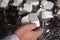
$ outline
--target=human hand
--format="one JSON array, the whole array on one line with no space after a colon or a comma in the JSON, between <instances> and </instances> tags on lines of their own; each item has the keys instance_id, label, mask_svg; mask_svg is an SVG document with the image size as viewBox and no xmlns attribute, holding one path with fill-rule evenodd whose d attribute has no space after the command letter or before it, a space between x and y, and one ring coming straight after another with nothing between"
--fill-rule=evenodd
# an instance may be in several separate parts
<instances>
[{"instance_id":1,"label":"human hand","mask_svg":"<svg viewBox=\"0 0 60 40\"><path fill-rule=\"evenodd\" d=\"M42 35L42 29L40 27L38 30L34 31L31 31L36 28L36 25L34 24L28 24L26 25L20 27L22 28L17 29L17 31L15 33L18 37L20 40L37 40L38 37Z\"/></svg>"}]
</instances>

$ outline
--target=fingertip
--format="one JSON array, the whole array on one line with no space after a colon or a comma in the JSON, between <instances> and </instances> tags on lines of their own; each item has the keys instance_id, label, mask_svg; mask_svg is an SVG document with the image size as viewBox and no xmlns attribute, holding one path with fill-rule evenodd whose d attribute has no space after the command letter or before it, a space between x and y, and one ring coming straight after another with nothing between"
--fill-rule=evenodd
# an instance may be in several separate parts
<instances>
[{"instance_id":1,"label":"fingertip","mask_svg":"<svg viewBox=\"0 0 60 40\"><path fill-rule=\"evenodd\" d=\"M34 31L35 36L38 37L42 36L42 28L41 28L36 31Z\"/></svg>"},{"instance_id":2,"label":"fingertip","mask_svg":"<svg viewBox=\"0 0 60 40\"><path fill-rule=\"evenodd\" d=\"M38 36L39 35L42 35L42 28L39 28L37 31Z\"/></svg>"},{"instance_id":3,"label":"fingertip","mask_svg":"<svg viewBox=\"0 0 60 40\"><path fill-rule=\"evenodd\" d=\"M42 28L40 28L39 31L40 32L42 33Z\"/></svg>"}]
</instances>

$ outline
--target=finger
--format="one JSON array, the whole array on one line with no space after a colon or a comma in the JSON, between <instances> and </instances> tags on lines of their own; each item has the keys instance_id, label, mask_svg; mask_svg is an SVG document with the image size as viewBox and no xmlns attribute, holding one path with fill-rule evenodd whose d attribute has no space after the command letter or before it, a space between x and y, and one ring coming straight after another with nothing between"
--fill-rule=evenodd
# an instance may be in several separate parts
<instances>
[{"instance_id":1,"label":"finger","mask_svg":"<svg viewBox=\"0 0 60 40\"><path fill-rule=\"evenodd\" d=\"M36 24L28 24L30 25L26 25L27 29L27 31L30 31L36 28Z\"/></svg>"},{"instance_id":2,"label":"finger","mask_svg":"<svg viewBox=\"0 0 60 40\"><path fill-rule=\"evenodd\" d=\"M18 30L17 28L17 32L21 34L29 30L31 30L37 27L36 26L35 24L28 24L23 26L21 26Z\"/></svg>"},{"instance_id":3,"label":"finger","mask_svg":"<svg viewBox=\"0 0 60 40\"><path fill-rule=\"evenodd\" d=\"M36 38L37 37L38 37L42 35L42 28L38 29L38 30L34 32Z\"/></svg>"}]
</instances>

